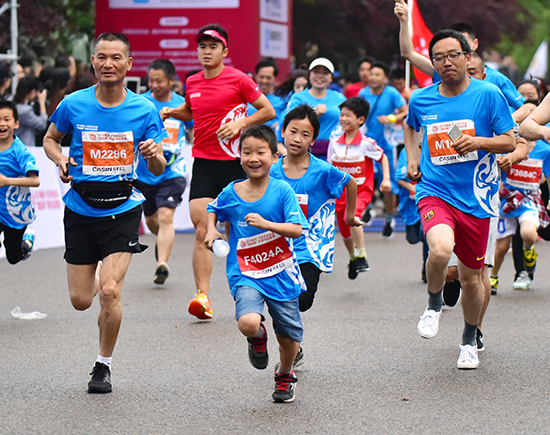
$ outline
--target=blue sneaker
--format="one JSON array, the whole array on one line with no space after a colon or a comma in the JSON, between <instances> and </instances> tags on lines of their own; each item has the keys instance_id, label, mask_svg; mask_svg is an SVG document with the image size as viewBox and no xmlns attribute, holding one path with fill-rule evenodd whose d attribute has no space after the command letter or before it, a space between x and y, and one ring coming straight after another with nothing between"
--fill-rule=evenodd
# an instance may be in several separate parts
<instances>
[{"instance_id":1,"label":"blue sneaker","mask_svg":"<svg viewBox=\"0 0 550 435\"><path fill-rule=\"evenodd\" d=\"M35 233L32 229L27 229L24 234L22 240L22 244L24 244L22 248L24 252L30 244L30 248L28 248L28 251L23 255L22 260L25 260L30 257L32 251L34 246L35 238Z\"/></svg>"}]
</instances>

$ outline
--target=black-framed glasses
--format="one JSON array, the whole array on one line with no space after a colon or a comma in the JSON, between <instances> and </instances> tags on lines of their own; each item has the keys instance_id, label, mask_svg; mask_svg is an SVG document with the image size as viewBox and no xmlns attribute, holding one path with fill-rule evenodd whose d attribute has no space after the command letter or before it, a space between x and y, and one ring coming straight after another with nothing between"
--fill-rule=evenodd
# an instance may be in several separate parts
<instances>
[{"instance_id":1,"label":"black-framed glasses","mask_svg":"<svg viewBox=\"0 0 550 435\"><path fill-rule=\"evenodd\" d=\"M453 51L445 55L441 54L433 55L432 59L434 63L440 63L444 62L445 58L448 58L450 62L451 61L455 61L459 58L461 54L467 54L467 52L465 51L461 51L457 52Z\"/></svg>"}]
</instances>

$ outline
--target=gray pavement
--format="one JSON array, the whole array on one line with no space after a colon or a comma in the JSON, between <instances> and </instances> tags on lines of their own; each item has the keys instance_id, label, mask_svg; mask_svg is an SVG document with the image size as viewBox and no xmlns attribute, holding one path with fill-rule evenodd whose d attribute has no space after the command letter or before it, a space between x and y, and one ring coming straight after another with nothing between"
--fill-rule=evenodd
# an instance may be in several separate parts
<instances>
[{"instance_id":1,"label":"gray pavement","mask_svg":"<svg viewBox=\"0 0 550 435\"><path fill-rule=\"evenodd\" d=\"M271 363L267 370L257 371L248 363L246 341L237 330L233 303L225 277L224 260L215 259L211 298L214 306L214 320L199 322L185 311L194 290L191 262L193 234L178 234L171 262L172 273L164 286L153 285L154 259L152 249L133 258L123 289L124 318L113 361L113 394L89 395L84 391L98 351L97 300L88 312L76 312L69 303L62 249L36 251L29 260L16 266L0 261L0 434L382 434L549 433L550 367L548 360L550 289L550 244L537 243L540 262L531 291L512 290L512 258L507 256L502 272L499 294L491 300L484 327L486 348L477 371L460 371L455 368L463 321L459 306L442 314L439 336L427 341L416 334L416 324L427 300L425 285L420 281L421 247L406 244L403 232L386 242L376 233L366 233L371 270L350 282L346 273L347 253L338 237L334 274L322 276L318 296L312 309L303 315L305 363L298 371L297 398L294 404L272 404L273 366L278 360L276 341L269 321ZM49 314L45 320L18 320L9 313L17 305L25 312L37 310ZM153 246L155 240L148 235L142 239Z\"/></svg>"}]
</instances>

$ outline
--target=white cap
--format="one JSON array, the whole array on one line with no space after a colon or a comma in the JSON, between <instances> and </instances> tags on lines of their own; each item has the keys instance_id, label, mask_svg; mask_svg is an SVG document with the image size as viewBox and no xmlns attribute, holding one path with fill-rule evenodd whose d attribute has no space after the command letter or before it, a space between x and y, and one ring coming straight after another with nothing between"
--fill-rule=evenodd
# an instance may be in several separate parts
<instances>
[{"instance_id":1,"label":"white cap","mask_svg":"<svg viewBox=\"0 0 550 435\"><path fill-rule=\"evenodd\" d=\"M334 73L334 66L331 61L326 58L320 57L322 58L318 58L311 62L312 63L308 66L310 71L313 69L317 66L323 66L328 69L331 73Z\"/></svg>"}]
</instances>

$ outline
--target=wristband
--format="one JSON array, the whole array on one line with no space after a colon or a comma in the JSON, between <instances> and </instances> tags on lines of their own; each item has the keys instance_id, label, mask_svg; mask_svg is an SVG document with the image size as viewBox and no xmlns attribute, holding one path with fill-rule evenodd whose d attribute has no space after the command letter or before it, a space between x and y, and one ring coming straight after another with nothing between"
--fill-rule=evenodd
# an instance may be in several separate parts
<instances>
[{"instance_id":1,"label":"wristband","mask_svg":"<svg viewBox=\"0 0 550 435\"><path fill-rule=\"evenodd\" d=\"M397 120L396 115L392 114L391 114L387 116L389 122L391 123L395 123Z\"/></svg>"}]
</instances>

